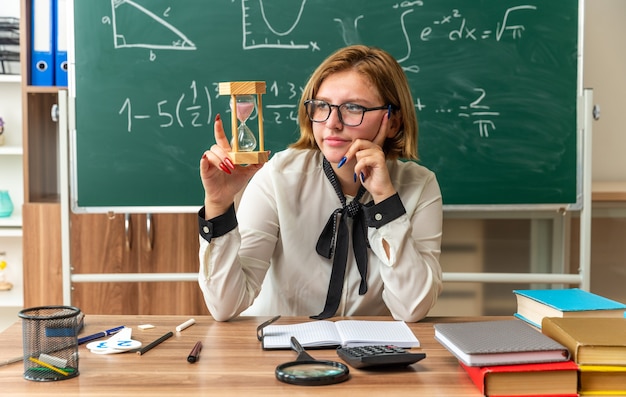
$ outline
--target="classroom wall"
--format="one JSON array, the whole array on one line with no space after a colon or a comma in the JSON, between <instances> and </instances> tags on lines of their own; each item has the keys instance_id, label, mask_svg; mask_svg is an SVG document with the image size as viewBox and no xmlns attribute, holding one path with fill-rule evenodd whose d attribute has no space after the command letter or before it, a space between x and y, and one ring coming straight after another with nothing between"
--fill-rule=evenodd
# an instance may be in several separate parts
<instances>
[{"instance_id":1,"label":"classroom wall","mask_svg":"<svg viewBox=\"0 0 626 397\"><path fill-rule=\"evenodd\" d=\"M626 113L626 49L623 39L626 35L626 25L622 22L626 14L626 0L585 0L584 33L584 87L594 88L594 102L601 107L601 118L593 123L593 179L597 181L626 181L626 157L623 152L626 147L625 128L620 116ZM483 269L487 271L523 271L528 262L528 222L519 220L487 220L479 227L484 228L479 253L482 257ZM619 230L607 224L594 224L594 237L592 252L603 256L593 258L592 291L619 299L624 296L622 290L626 279L621 258L624 258L623 239L596 239L602 235L599 230L610 230L617 234L626 226L626 220L618 220ZM510 290L520 285L473 284L469 287L478 287L478 310L490 314L509 314L514 307ZM451 268L446 270L468 271L466 259L454 260L449 265L462 264L462 269ZM18 0L0 0L0 9L12 4L18 4ZM502 302L505 306L490 310L487 306ZM575 242L577 237L575 229L571 240ZM473 219L462 223L475 223Z\"/></svg>"},{"instance_id":2,"label":"classroom wall","mask_svg":"<svg viewBox=\"0 0 626 397\"><path fill-rule=\"evenodd\" d=\"M623 20L626 16L626 0L585 0L583 79L585 88L594 88L594 103L600 106L601 118L593 123L592 173L594 181L626 181L626 157L623 152L626 147L626 124L623 117L626 113L626 47L623 40L626 35L626 25Z\"/></svg>"}]
</instances>

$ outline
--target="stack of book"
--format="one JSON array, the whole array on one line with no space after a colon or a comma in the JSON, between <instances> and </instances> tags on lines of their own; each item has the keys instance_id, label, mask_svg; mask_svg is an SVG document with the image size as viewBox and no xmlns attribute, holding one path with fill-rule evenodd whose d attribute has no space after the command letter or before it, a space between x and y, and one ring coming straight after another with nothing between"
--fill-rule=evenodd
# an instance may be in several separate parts
<instances>
[{"instance_id":1,"label":"stack of book","mask_svg":"<svg viewBox=\"0 0 626 397\"><path fill-rule=\"evenodd\" d=\"M434 325L436 339L458 359L461 366L467 373L473 382L485 396L577 396L578 366L571 358L568 348L519 319L506 320L483 321L460 323L443 323Z\"/></svg>"},{"instance_id":2,"label":"stack of book","mask_svg":"<svg viewBox=\"0 0 626 397\"><path fill-rule=\"evenodd\" d=\"M626 318L555 318L547 317L542 320L542 332L567 347L579 369L579 392L581 396L626 396Z\"/></svg>"},{"instance_id":3,"label":"stack of book","mask_svg":"<svg viewBox=\"0 0 626 397\"><path fill-rule=\"evenodd\" d=\"M513 290L517 300L517 310L515 316L540 329L543 334L566 346L578 368L578 391L581 396L626 396L626 305L599 295L576 288L564 289Z\"/></svg>"}]
</instances>

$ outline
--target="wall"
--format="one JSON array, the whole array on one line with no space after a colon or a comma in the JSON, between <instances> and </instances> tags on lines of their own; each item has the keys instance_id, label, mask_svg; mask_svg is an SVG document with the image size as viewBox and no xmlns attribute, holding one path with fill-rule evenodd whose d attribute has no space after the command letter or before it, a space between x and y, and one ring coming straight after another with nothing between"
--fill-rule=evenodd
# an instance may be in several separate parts
<instances>
[{"instance_id":1,"label":"wall","mask_svg":"<svg viewBox=\"0 0 626 397\"><path fill-rule=\"evenodd\" d=\"M626 157L623 152L626 147L625 123L622 117L626 112L626 101L624 97L626 90L626 49L623 39L626 35L626 25L624 21L626 14L626 0L586 0L585 4L584 70L584 87L594 89L594 103L600 104L601 118L593 124L593 136L592 173L594 181L626 181Z\"/></svg>"},{"instance_id":2,"label":"wall","mask_svg":"<svg viewBox=\"0 0 626 397\"><path fill-rule=\"evenodd\" d=\"M594 102L601 106L601 119L593 123L593 179L597 181L626 181L626 157L623 153L626 143L625 128L620 116L626 113L626 49L622 39L626 36L626 25L622 22L626 14L626 0L585 0L584 87L594 88ZM592 291L618 299L626 299L621 291L626 283L626 274L623 270L624 244L626 220L614 220L620 227L616 228L603 222L593 223L592 228ZM526 221L493 220L487 221L483 235L484 249L484 268L488 271L522 271L526 258L521 258L528 250L527 232L529 228ZM510 289L523 286L487 284L482 287L487 307L500 302L505 304L498 310L485 310L491 314L511 314L515 304ZM612 238L603 240L601 230L606 230ZM456 262L446 271L468 271L471 269L452 269ZM577 230L573 229L572 242L577 242ZM6 0L0 0L2 11L7 6ZM576 261L576 247L574 247L572 262ZM7 4L19 3L13 0ZM512 257L518 259L513 264ZM450 291L451 284L446 284Z\"/></svg>"}]
</instances>

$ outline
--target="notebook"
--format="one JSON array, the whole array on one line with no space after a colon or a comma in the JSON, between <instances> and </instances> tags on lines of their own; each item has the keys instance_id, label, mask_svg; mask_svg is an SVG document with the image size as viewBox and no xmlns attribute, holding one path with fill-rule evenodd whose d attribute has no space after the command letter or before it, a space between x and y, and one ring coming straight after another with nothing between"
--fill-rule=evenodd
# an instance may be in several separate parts
<instances>
[{"instance_id":1,"label":"notebook","mask_svg":"<svg viewBox=\"0 0 626 397\"><path fill-rule=\"evenodd\" d=\"M290 339L293 335L303 347L324 348L335 348L339 346L347 347L373 345L389 344L404 348L419 347L420 342L405 322L400 321L341 320L336 322L326 320L322 321L312 321L303 323L280 325L272 324L263 328L262 343L264 349L287 349L291 347Z\"/></svg>"},{"instance_id":2,"label":"notebook","mask_svg":"<svg viewBox=\"0 0 626 397\"><path fill-rule=\"evenodd\" d=\"M513 364L566 361L571 357L567 348L519 319L504 320L435 324L435 339L465 364L469 366L479 366Z\"/></svg>"}]
</instances>

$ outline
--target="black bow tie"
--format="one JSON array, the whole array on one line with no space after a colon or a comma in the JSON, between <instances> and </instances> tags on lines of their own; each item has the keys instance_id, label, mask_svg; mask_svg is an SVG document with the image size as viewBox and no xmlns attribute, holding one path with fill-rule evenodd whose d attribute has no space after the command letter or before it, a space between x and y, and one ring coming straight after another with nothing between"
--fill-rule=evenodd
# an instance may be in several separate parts
<instances>
[{"instance_id":1,"label":"black bow tie","mask_svg":"<svg viewBox=\"0 0 626 397\"><path fill-rule=\"evenodd\" d=\"M361 276L359 294L364 295L367 291L368 244L367 235L367 228L360 200L366 190L362 185L354 199L348 204L343 192L330 163L324 157L323 168L325 173L342 203L342 208L338 208L332 213L317 242L316 252L329 259L334 253L333 264L325 306L321 313L310 318L317 319L324 319L334 316L338 308L341 299L349 245L348 234L347 217L353 218L353 248L358 270Z\"/></svg>"}]
</instances>

